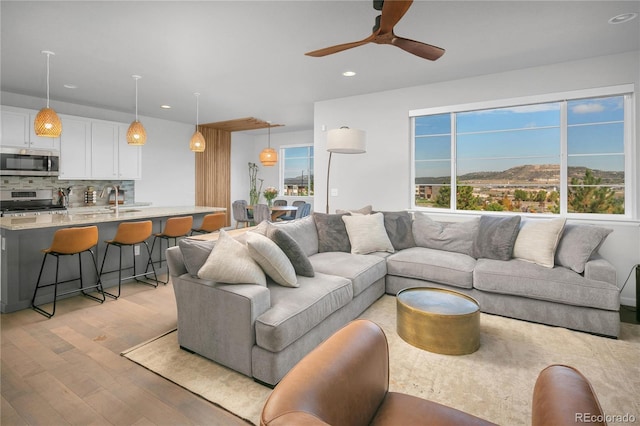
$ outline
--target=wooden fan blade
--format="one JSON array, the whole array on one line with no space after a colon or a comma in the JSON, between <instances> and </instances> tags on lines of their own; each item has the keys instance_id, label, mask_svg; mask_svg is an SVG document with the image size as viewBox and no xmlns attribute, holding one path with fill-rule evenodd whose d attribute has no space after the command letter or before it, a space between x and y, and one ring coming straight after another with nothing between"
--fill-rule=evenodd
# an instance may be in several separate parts
<instances>
[{"instance_id":1,"label":"wooden fan blade","mask_svg":"<svg viewBox=\"0 0 640 426\"><path fill-rule=\"evenodd\" d=\"M445 53L445 49L424 43L396 36L391 41L392 44L406 51L422 58L434 61L441 57Z\"/></svg>"},{"instance_id":2,"label":"wooden fan blade","mask_svg":"<svg viewBox=\"0 0 640 426\"><path fill-rule=\"evenodd\" d=\"M374 40L376 34L372 34L372 35L362 40L354 42L337 45L313 51L305 53L306 56L320 57L336 53L366 44Z\"/></svg>"},{"instance_id":3,"label":"wooden fan blade","mask_svg":"<svg viewBox=\"0 0 640 426\"><path fill-rule=\"evenodd\" d=\"M384 0L381 16L379 33L383 34L391 32L393 28L401 19L410 7L414 0Z\"/></svg>"}]
</instances>

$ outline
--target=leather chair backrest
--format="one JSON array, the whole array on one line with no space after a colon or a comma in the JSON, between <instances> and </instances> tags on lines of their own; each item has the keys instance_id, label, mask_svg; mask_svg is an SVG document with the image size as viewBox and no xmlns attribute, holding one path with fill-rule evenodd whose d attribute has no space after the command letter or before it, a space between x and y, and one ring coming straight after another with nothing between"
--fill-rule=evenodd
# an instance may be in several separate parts
<instances>
[{"instance_id":1,"label":"leather chair backrest","mask_svg":"<svg viewBox=\"0 0 640 426\"><path fill-rule=\"evenodd\" d=\"M88 226L86 227L80 227L61 229L57 230L54 234L52 243L50 247L43 251L64 254L73 254L82 252L88 250L97 244L98 240L98 230L97 226Z\"/></svg>"},{"instance_id":2,"label":"leather chair backrest","mask_svg":"<svg viewBox=\"0 0 640 426\"><path fill-rule=\"evenodd\" d=\"M212 232L216 231L224 227L226 219L226 214L222 212L216 213L206 215L203 219L202 225L199 229L203 231Z\"/></svg>"},{"instance_id":3,"label":"leather chair backrest","mask_svg":"<svg viewBox=\"0 0 640 426\"><path fill-rule=\"evenodd\" d=\"M261 425L274 425L295 424L366 425L371 422L388 391L389 369L388 346L385 334L376 323L366 320L355 320L337 332L311 352L292 369L275 388L264 406L261 417Z\"/></svg>"},{"instance_id":4,"label":"leather chair backrest","mask_svg":"<svg viewBox=\"0 0 640 426\"><path fill-rule=\"evenodd\" d=\"M138 222L124 222L119 224L115 237L112 241L121 244L137 244L142 242L151 236L152 230L152 221L140 221Z\"/></svg>"}]
</instances>

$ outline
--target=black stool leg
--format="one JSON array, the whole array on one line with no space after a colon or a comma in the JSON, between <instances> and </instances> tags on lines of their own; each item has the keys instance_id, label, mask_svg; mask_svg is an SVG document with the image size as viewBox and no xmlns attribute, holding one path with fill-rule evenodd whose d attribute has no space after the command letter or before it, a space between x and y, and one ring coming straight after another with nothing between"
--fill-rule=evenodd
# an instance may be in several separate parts
<instances>
[{"instance_id":1,"label":"black stool leg","mask_svg":"<svg viewBox=\"0 0 640 426\"><path fill-rule=\"evenodd\" d=\"M57 264L56 267L56 280L54 290L54 299L53 312L48 312L36 305L35 306L35 301L40 285L41 277L43 272L47 257L49 253L45 253L41 266L37 282L31 302L32 309L50 319L55 313L55 302L57 290Z\"/></svg>"},{"instance_id":2,"label":"black stool leg","mask_svg":"<svg viewBox=\"0 0 640 426\"><path fill-rule=\"evenodd\" d=\"M147 266L143 275L148 279L154 282L147 281L136 278L136 281L152 286L157 287L159 282L155 268L154 263L150 260L152 260L152 249L150 250L148 243L144 240L143 243L145 245L148 256ZM150 263L152 271L154 278L147 278L148 273L149 275L148 269ZM134 276L136 276L135 271L135 253L133 259L134 272Z\"/></svg>"},{"instance_id":3,"label":"black stool leg","mask_svg":"<svg viewBox=\"0 0 640 426\"><path fill-rule=\"evenodd\" d=\"M90 294L86 293L83 282L82 267L81 257L83 252L78 253L79 258L80 278L80 286L82 294L87 297L99 302L102 303L106 300L104 290L103 291L100 275L97 266L95 255L91 249L87 250L88 251L92 260L97 277L96 288L98 293L102 295L102 299L96 297Z\"/></svg>"}]
</instances>

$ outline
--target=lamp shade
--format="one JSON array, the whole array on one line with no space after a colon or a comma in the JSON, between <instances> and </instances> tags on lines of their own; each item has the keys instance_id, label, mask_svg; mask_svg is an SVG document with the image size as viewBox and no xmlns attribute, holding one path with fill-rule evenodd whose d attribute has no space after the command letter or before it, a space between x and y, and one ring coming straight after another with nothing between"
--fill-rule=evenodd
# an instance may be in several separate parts
<instances>
[{"instance_id":1,"label":"lamp shade","mask_svg":"<svg viewBox=\"0 0 640 426\"><path fill-rule=\"evenodd\" d=\"M39 111L34 121L34 131L37 136L54 138L60 136L62 131L62 123L56 112L52 108L46 107Z\"/></svg>"},{"instance_id":2,"label":"lamp shade","mask_svg":"<svg viewBox=\"0 0 640 426\"><path fill-rule=\"evenodd\" d=\"M330 130L327 137L327 151L346 154L351 154L366 153L366 141L365 139L366 133L361 130L344 127L343 128Z\"/></svg>"},{"instance_id":3,"label":"lamp shade","mask_svg":"<svg viewBox=\"0 0 640 426\"><path fill-rule=\"evenodd\" d=\"M278 157L277 153L275 149L269 147L262 150L259 156L260 162L265 166L273 166L277 163L278 159Z\"/></svg>"},{"instance_id":4,"label":"lamp shade","mask_svg":"<svg viewBox=\"0 0 640 426\"><path fill-rule=\"evenodd\" d=\"M204 137L201 132L200 132L196 130L192 136L190 142L190 150L194 152L204 152L205 150L206 145Z\"/></svg>"},{"instance_id":5,"label":"lamp shade","mask_svg":"<svg viewBox=\"0 0 640 426\"><path fill-rule=\"evenodd\" d=\"M127 133L127 143L130 145L144 145L146 141L146 132L141 122L137 120L134 120L129 127Z\"/></svg>"}]
</instances>

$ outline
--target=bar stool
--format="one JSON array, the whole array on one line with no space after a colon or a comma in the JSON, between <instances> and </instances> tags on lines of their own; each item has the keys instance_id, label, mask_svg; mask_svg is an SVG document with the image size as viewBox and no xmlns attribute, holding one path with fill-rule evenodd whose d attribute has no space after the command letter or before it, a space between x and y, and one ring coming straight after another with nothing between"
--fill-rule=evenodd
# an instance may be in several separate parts
<instances>
[{"instance_id":1,"label":"bar stool","mask_svg":"<svg viewBox=\"0 0 640 426\"><path fill-rule=\"evenodd\" d=\"M107 273L117 272L114 270L104 272L105 263L110 246L118 247L119 251L118 282L118 291L116 296L104 290L104 294L118 300L121 293L121 285L122 281L133 278L138 282L157 287L158 281L154 265L151 263L152 272L146 272L140 274L136 274L135 245L142 244L146 247L147 254L151 259L151 251L146 240L151 236L152 230L152 221L141 221L137 222L124 222L119 224L115 237L111 240L105 241L106 245L105 252L100 270L100 276ZM132 246L133 267L133 275L126 277L122 277L122 248L128 246ZM146 276L151 273L153 273L154 278L152 282L138 279L138 277ZM132 267L124 267L127 269Z\"/></svg>"},{"instance_id":2,"label":"bar stool","mask_svg":"<svg viewBox=\"0 0 640 426\"><path fill-rule=\"evenodd\" d=\"M181 217L174 217L167 219L164 229L161 233L154 234L154 237L151 249L152 254L157 240L160 239L159 248L160 246L160 266L162 266L162 240L167 240L167 247L169 247L170 241L173 238L175 246L178 237L184 237L188 236L192 228L193 220L193 216L185 216ZM150 256L145 272L148 272L149 266L153 261ZM157 281L158 283L162 282L165 286L168 282L168 278L167 281Z\"/></svg>"},{"instance_id":3,"label":"bar stool","mask_svg":"<svg viewBox=\"0 0 640 426\"><path fill-rule=\"evenodd\" d=\"M86 227L80 227L61 229L57 230L54 234L52 243L50 247L41 251L45 254L44 255L36 286L33 295L31 302L31 306L34 310L50 319L55 314L57 297L76 292L82 292L83 295L102 303L105 301L105 296L98 271L96 259L92 247L96 246L98 241L98 230L97 226L88 226ZM58 281L59 264L60 256L74 255L77 254L79 261L79 277L63 281ZM82 272L82 258L81 253L88 251L91 255L97 277L97 283L92 286L84 287ZM54 285L54 290L53 307L52 312L48 312L35 304L36 297L39 289L49 287ZM42 275L46 261L49 255L56 256L56 265L55 282L50 284L40 285ZM80 280L80 288L68 291L58 294L58 284L60 284ZM102 295L102 299L87 293L85 291L96 287L98 293Z\"/></svg>"},{"instance_id":4,"label":"bar stool","mask_svg":"<svg viewBox=\"0 0 640 426\"><path fill-rule=\"evenodd\" d=\"M214 232L224 227L226 219L226 213L220 212L221 213L216 213L205 215L202 222L201 226L199 228L195 228L190 231L192 236L194 232L199 233L209 233Z\"/></svg>"}]
</instances>

